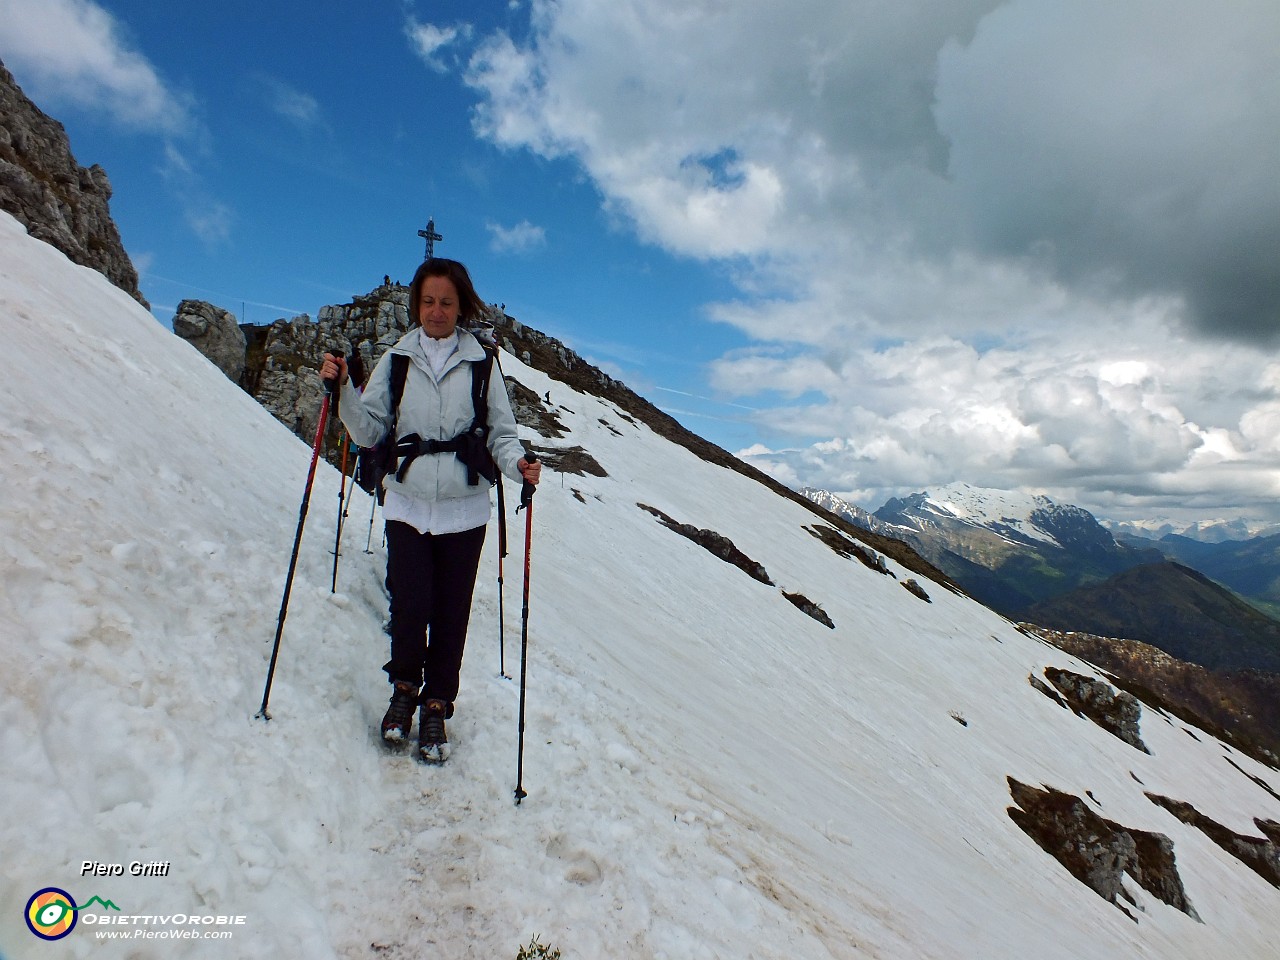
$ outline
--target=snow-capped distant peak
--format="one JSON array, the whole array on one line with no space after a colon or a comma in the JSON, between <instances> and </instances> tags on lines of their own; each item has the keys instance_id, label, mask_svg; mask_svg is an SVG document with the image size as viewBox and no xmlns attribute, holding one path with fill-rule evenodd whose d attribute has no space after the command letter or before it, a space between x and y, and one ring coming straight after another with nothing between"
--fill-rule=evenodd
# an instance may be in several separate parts
<instances>
[{"instance_id":1,"label":"snow-capped distant peak","mask_svg":"<svg viewBox=\"0 0 1280 960\"><path fill-rule=\"evenodd\" d=\"M976 487L963 483L954 483L925 493L928 500L957 518L980 524L1015 519L1029 519L1034 511L1053 506L1053 501L1046 497L1013 491Z\"/></svg>"},{"instance_id":2,"label":"snow-capped distant peak","mask_svg":"<svg viewBox=\"0 0 1280 960\"><path fill-rule=\"evenodd\" d=\"M1069 544L1089 543L1093 548L1114 546L1113 539L1088 511L1076 506L1057 503L1045 495L978 487L964 483L953 484L889 501L873 515L879 522L899 525L923 532L939 526L960 525L986 530L1012 543L1037 543L1065 547Z\"/></svg>"},{"instance_id":3,"label":"snow-capped distant peak","mask_svg":"<svg viewBox=\"0 0 1280 960\"><path fill-rule=\"evenodd\" d=\"M823 508L847 520L857 526L873 532L893 535L893 524L884 523L867 510L829 491L805 486L801 491L802 495Z\"/></svg>"},{"instance_id":4,"label":"snow-capped distant peak","mask_svg":"<svg viewBox=\"0 0 1280 960\"><path fill-rule=\"evenodd\" d=\"M925 493L925 501L935 512L975 526L981 526L1001 533L1014 532L1028 539L1056 543L1058 539L1036 522L1036 518L1054 510L1058 506L1046 496L977 487L963 483L956 483Z\"/></svg>"}]
</instances>

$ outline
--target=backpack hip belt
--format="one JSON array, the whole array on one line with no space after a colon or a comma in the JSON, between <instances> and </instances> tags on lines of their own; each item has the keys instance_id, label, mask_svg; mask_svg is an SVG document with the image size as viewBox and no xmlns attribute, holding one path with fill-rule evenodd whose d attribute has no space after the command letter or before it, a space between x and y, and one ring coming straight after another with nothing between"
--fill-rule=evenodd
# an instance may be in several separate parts
<instances>
[{"instance_id":1,"label":"backpack hip belt","mask_svg":"<svg viewBox=\"0 0 1280 960\"><path fill-rule=\"evenodd\" d=\"M469 430L449 440L423 439L417 434L408 435L399 439L394 448L395 456L399 463L396 473L396 481L402 483L409 467L418 456L446 453L454 453L467 468L469 485L477 485L479 476L483 476L491 484L496 480L496 471L486 443L488 431L487 425L473 425Z\"/></svg>"}]
</instances>

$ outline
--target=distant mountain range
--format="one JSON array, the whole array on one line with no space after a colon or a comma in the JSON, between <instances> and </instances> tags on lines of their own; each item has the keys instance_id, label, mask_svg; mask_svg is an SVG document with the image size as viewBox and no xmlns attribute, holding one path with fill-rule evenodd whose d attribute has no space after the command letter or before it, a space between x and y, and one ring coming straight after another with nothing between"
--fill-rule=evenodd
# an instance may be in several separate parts
<instances>
[{"instance_id":1,"label":"distant mountain range","mask_svg":"<svg viewBox=\"0 0 1280 960\"><path fill-rule=\"evenodd\" d=\"M1160 540L1171 535L1205 543L1220 543L1228 541L1240 541L1280 534L1280 524L1267 523L1238 519L1210 519L1189 523L1163 519L1128 521L1100 520L1102 524L1119 539L1140 538L1150 540Z\"/></svg>"},{"instance_id":2,"label":"distant mountain range","mask_svg":"<svg viewBox=\"0 0 1280 960\"><path fill-rule=\"evenodd\" d=\"M1097 583L1134 566L1164 559L1157 550L1120 544L1089 512L1076 506L1057 504L1049 498L956 484L890 501L872 514L830 495L808 490L806 494L852 522L874 532L905 541L930 562L949 575L977 600L1015 619L1034 603L1062 595L1080 586Z\"/></svg>"},{"instance_id":3,"label":"distant mountain range","mask_svg":"<svg viewBox=\"0 0 1280 960\"><path fill-rule=\"evenodd\" d=\"M1190 662L1215 670L1248 668L1280 672L1280 604L1280 535L1244 540L1205 541L1171 533L1158 540L1125 532L1116 537L1087 510L1039 496L955 484L890 500L872 514L824 491L806 490L806 495L855 524L879 534L903 540L981 602L1011 618L1051 628L1143 641ZM1219 523L1183 526L1207 538L1227 530Z\"/></svg>"}]
</instances>

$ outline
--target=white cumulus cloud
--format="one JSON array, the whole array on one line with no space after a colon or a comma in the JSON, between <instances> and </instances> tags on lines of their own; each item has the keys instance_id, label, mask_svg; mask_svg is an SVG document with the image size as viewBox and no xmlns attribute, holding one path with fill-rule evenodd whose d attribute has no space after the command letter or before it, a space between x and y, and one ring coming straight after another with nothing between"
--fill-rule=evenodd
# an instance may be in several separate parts
<instances>
[{"instance_id":1,"label":"white cumulus cloud","mask_svg":"<svg viewBox=\"0 0 1280 960\"><path fill-rule=\"evenodd\" d=\"M117 121L128 126L170 134L181 134L191 126L190 99L170 87L146 57L132 47L119 23L107 10L90 0L0 0L0 47L5 63L23 78L31 94L45 101L62 101L105 111Z\"/></svg>"},{"instance_id":2,"label":"white cumulus cloud","mask_svg":"<svg viewBox=\"0 0 1280 960\"><path fill-rule=\"evenodd\" d=\"M471 34L471 27L466 24L447 27L442 27L429 23L424 23L410 16L405 22L405 33L418 57L432 69L438 72L447 72L451 65L442 57L447 48L459 41L467 39Z\"/></svg>"},{"instance_id":3,"label":"white cumulus cloud","mask_svg":"<svg viewBox=\"0 0 1280 960\"><path fill-rule=\"evenodd\" d=\"M1266 345L1280 341L1280 97L1280 7L1271 0L1136 0L1121 5L1100 0L904 0L900 3L748 0L533 0L527 34L496 32L478 42L464 76L479 97L474 128L497 145L575 161L636 235L675 254L727 264L741 295L706 308L750 341L712 366L712 381L724 397L773 403L757 419L769 452L752 456L784 478L847 491L897 491L953 481L1056 489L1089 504L1263 504L1274 488L1280 453L1262 440L1276 413Z\"/></svg>"},{"instance_id":4,"label":"white cumulus cloud","mask_svg":"<svg viewBox=\"0 0 1280 960\"><path fill-rule=\"evenodd\" d=\"M509 228L490 221L486 226L491 236L490 247L496 252L522 253L545 246L546 242L545 228L523 220Z\"/></svg>"}]
</instances>

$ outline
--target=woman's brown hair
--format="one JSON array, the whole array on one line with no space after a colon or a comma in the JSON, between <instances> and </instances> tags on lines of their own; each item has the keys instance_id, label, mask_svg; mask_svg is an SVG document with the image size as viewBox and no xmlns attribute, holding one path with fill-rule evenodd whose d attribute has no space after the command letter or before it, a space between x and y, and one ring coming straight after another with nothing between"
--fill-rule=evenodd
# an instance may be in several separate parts
<instances>
[{"instance_id":1,"label":"woman's brown hair","mask_svg":"<svg viewBox=\"0 0 1280 960\"><path fill-rule=\"evenodd\" d=\"M432 257L421 264L415 273L410 285L409 304L410 322L416 325L418 321L420 296L422 285L428 276L445 277L453 283L459 298L459 321L470 322L482 317L484 305L475 289L466 267L460 262L446 258Z\"/></svg>"}]
</instances>

